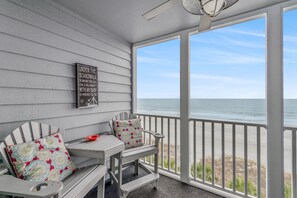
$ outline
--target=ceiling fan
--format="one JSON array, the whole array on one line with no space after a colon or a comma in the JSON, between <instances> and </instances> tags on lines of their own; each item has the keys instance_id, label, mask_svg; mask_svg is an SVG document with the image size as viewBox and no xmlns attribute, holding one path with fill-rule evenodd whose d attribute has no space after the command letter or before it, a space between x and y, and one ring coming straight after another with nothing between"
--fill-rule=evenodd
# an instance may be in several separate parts
<instances>
[{"instance_id":1,"label":"ceiling fan","mask_svg":"<svg viewBox=\"0 0 297 198\"><path fill-rule=\"evenodd\" d=\"M199 27L198 28L199 32L204 31L210 29L212 19L217 16L224 10L230 7L235 4L238 0L182 0L182 4L185 10L190 13L196 15L201 15ZM155 17L159 15L172 7L179 2L181 1L179 0L169 0L165 2L156 7L142 15L142 16L148 20L150 20Z\"/></svg>"}]
</instances>

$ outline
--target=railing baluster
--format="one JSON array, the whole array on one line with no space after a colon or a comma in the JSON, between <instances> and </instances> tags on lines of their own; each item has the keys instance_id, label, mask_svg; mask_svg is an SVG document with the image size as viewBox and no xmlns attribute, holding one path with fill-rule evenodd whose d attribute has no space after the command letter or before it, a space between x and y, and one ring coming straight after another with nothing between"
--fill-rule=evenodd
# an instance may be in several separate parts
<instances>
[{"instance_id":1,"label":"railing baluster","mask_svg":"<svg viewBox=\"0 0 297 198\"><path fill-rule=\"evenodd\" d=\"M261 131L259 125L257 128L257 197L260 198L261 198Z\"/></svg>"},{"instance_id":2,"label":"railing baluster","mask_svg":"<svg viewBox=\"0 0 297 198\"><path fill-rule=\"evenodd\" d=\"M143 117L144 123L144 130L146 130L146 116ZM146 133L144 133L144 144L146 144Z\"/></svg>"},{"instance_id":3,"label":"railing baluster","mask_svg":"<svg viewBox=\"0 0 297 198\"><path fill-rule=\"evenodd\" d=\"M247 129L247 125L244 125L244 180L245 192L246 197L248 193L248 138Z\"/></svg>"},{"instance_id":4,"label":"railing baluster","mask_svg":"<svg viewBox=\"0 0 297 198\"><path fill-rule=\"evenodd\" d=\"M152 122L151 121L151 116L149 116L149 131L151 131L151 126ZM149 145L151 145L152 144L151 139L151 134L149 134ZM149 156L149 164L153 163L152 162L151 157L153 156Z\"/></svg>"},{"instance_id":5,"label":"railing baluster","mask_svg":"<svg viewBox=\"0 0 297 198\"><path fill-rule=\"evenodd\" d=\"M193 141L194 153L193 151L194 161L194 168L193 175L194 173L193 177L194 175L194 180L196 180L196 173L197 175L196 171L197 173L196 168L197 168L196 165L196 121L193 121L193 137L194 135Z\"/></svg>"},{"instance_id":6,"label":"railing baluster","mask_svg":"<svg viewBox=\"0 0 297 198\"><path fill-rule=\"evenodd\" d=\"M233 187L233 192L237 191L236 190L236 126L234 123L232 126L232 155L233 161L232 159L233 165L233 185L232 189Z\"/></svg>"},{"instance_id":7,"label":"railing baluster","mask_svg":"<svg viewBox=\"0 0 297 198\"><path fill-rule=\"evenodd\" d=\"M157 117L155 117L155 130L153 131L157 132Z\"/></svg>"},{"instance_id":8,"label":"railing baluster","mask_svg":"<svg viewBox=\"0 0 297 198\"><path fill-rule=\"evenodd\" d=\"M168 171L170 171L170 118L168 118Z\"/></svg>"},{"instance_id":9,"label":"railing baluster","mask_svg":"<svg viewBox=\"0 0 297 198\"><path fill-rule=\"evenodd\" d=\"M178 166L177 153L177 119L175 119L175 170L176 174L178 170Z\"/></svg>"},{"instance_id":10,"label":"railing baluster","mask_svg":"<svg viewBox=\"0 0 297 198\"><path fill-rule=\"evenodd\" d=\"M261 124L240 122L213 120L199 119L190 119L193 125L191 129L193 130L193 146L192 150L194 154L192 160L194 160L192 181L195 181L199 183L203 183L208 186L220 190L231 193L231 194L243 197L250 197L248 190L249 174L248 163L249 139L248 141L249 133L249 127L255 127L257 132L256 137L256 144L257 154L256 158L257 164L257 198L261 198L261 141L261 136L262 128L266 129L265 125ZM160 158L161 156L160 163L161 161L160 169L179 175L178 168L178 161L179 157L178 148L178 133L180 133L177 126L179 121L179 117L167 116L159 116L142 114L138 114L139 117L143 119L142 123L145 129L150 130L154 128L156 132L159 132L159 126L161 129L160 133L163 134L166 129L169 135L166 134L166 140L161 139ZM238 175L236 170L237 164L237 134L236 134L238 125L240 127L244 127L244 143L243 147L244 165L244 193L242 194L237 191L240 189L236 189L236 180ZM297 150L296 146L297 129L293 127L285 127L285 130L289 130L292 131L292 180L292 198L297 198L297 158L296 160ZM231 126L232 142L231 148L232 156L232 163L233 169L232 175L233 177L231 181L233 181L232 190L226 189L226 178L226 167L227 163L226 158L226 147L227 142L229 142L229 137L226 137L226 130L230 128ZM215 145L216 141L216 126L221 129L221 167L215 167L216 163L216 149ZM206 171L207 154L206 141L208 141L208 135L211 135L211 164L212 171L211 174L211 180L209 184L209 176ZM202 170L202 179L200 174L197 170L197 159L200 163L200 157L197 156L197 149L200 153L200 145L197 141L198 130L200 136L200 124L201 122L202 134L202 156L201 160ZM215 176L216 172L216 168L221 168L222 172L221 176L222 181L221 186L216 185L216 180ZM149 137L144 136L144 142L151 143L155 140L149 134ZM150 155L150 158L143 159L146 163L151 165L153 159ZM171 161L175 159L175 168L171 170ZM171 148L175 152L174 156L171 156ZM174 148L171 147L171 142L176 145ZM166 152L165 142L168 143ZM168 166L165 169L165 161ZM170 129L174 130L172 134ZM151 123L155 120L155 124ZM167 123L167 130L165 126ZM212 134L205 134L209 132Z\"/></svg>"},{"instance_id":11,"label":"railing baluster","mask_svg":"<svg viewBox=\"0 0 297 198\"><path fill-rule=\"evenodd\" d=\"M157 133L158 133L158 127L157 120L158 122L157 117L158 116L153 117L155 118L155 128L154 132ZM154 145L156 142L155 137L154 139ZM158 146L159 148L160 143L159 141ZM153 163L155 163L155 159L154 158ZM159 160L158 158L158 162L159 164ZM159 154L158 157L159 159ZM159 152L159 151L158 150L158 152Z\"/></svg>"},{"instance_id":12,"label":"railing baluster","mask_svg":"<svg viewBox=\"0 0 297 198\"><path fill-rule=\"evenodd\" d=\"M222 188L225 189L225 126L223 122L222 124L222 129L221 133L222 131L221 137L222 135L221 139L222 143L221 141L222 149Z\"/></svg>"},{"instance_id":13,"label":"railing baluster","mask_svg":"<svg viewBox=\"0 0 297 198\"><path fill-rule=\"evenodd\" d=\"M164 167L164 141L162 137L161 142L161 166L163 170ZM164 118L162 116L161 121L161 133L163 136L164 132L164 130L163 132L164 128L163 123Z\"/></svg>"},{"instance_id":14,"label":"railing baluster","mask_svg":"<svg viewBox=\"0 0 297 198\"><path fill-rule=\"evenodd\" d=\"M215 135L214 132L214 122L212 122L211 125L211 149L212 165L212 185L214 185L215 177L214 179L215 173L214 175L215 171L215 156L214 156L215 154L214 143L215 145L214 138L215 140L214 135Z\"/></svg>"},{"instance_id":15,"label":"railing baluster","mask_svg":"<svg viewBox=\"0 0 297 198\"><path fill-rule=\"evenodd\" d=\"M296 130L292 130L292 198L296 198L297 194L296 189Z\"/></svg>"},{"instance_id":16,"label":"railing baluster","mask_svg":"<svg viewBox=\"0 0 297 198\"><path fill-rule=\"evenodd\" d=\"M202 122L202 179L204 183L205 181L205 122Z\"/></svg>"},{"instance_id":17,"label":"railing baluster","mask_svg":"<svg viewBox=\"0 0 297 198\"><path fill-rule=\"evenodd\" d=\"M143 129L146 130L146 116L144 115L143 117L143 121L144 125L143 124ZM143 133L144 137L143 142L144 140L144 144L146 144L146 133ZM143 160L146 164L146 157L144 157Z\"/></svg>"}]
</instances>

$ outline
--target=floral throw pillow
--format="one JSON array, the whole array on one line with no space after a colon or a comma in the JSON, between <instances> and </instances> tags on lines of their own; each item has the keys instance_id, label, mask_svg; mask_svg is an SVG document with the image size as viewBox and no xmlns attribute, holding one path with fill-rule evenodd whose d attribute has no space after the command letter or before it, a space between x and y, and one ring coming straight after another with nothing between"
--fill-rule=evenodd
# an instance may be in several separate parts
<instances>
[{"instance_id":1,"label":"floral throw pillow","mask_svg":"<svg viewBox=\"0 0 297 198\"><path fill-rule=\"evenodd\" d=\"M34 141L20 144L7 146L6 149L7 152L16 174L18 178L30 181L60 181L62 180L71 174L76 170L74 163L70 160L70 156L64 145L62 137L60 133L55 133L53 135L38 139Z\"/></svg>"},{"instance_id":2,"label":"floral throw pillow","mask_svg":"<svg viewBox=\"0 0 297 198\"><path fill-rule=\"evenodd\" d=\"M141 126L141 120L139 119L133 119L129 120L118 120L114 121L114 129L118 138L125 143L125 147L126 149L134 147L142 146L143 145L142 138L143 129Z\"/></svg>"}]
</instances>

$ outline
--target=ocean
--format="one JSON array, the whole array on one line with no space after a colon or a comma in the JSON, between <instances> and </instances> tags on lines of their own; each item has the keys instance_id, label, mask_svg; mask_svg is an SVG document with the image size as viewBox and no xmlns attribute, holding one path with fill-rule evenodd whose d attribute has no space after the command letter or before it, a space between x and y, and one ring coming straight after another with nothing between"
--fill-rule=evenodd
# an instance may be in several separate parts
<instances>
[{"instance_id":1,"label":"ocean","mask_svg":"<svg viewBox=\"0 0 297 198\"><path fill-rule=\"evenodd\" d=\"M248 122L266 124L266 103L264 99L191 99L190 104L190 118L209 119L217 120L236 121L241 121ZM143 114L159 115L178 116L180 111L179 107L180 101L179 99L138 99L137 108L138 113ZM297 126L297 99L286 99L284 103L284 118L285 126Z\"/></svg>"}]
</instances>

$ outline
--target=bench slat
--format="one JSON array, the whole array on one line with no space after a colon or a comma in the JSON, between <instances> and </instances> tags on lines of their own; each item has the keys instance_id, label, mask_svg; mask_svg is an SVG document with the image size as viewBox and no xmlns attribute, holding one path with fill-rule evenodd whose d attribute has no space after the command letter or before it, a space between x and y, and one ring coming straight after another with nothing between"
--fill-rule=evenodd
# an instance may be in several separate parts
<instances>
[{"instance_id":1,"label":"bench slat","mask_svg":"<svg viewBox=\"0 0 297 198\"><path fill-rule=\"evenodd\" d=\"M13 133L13 137L15 141L15 145L16 144L24 143L22 135L21 128L18 128L14 130Z\"/></svg>"},{"instance_id":2,"label":"bench slat","mask_svg":"<svg viewBox=\"0 0 297 198\"><path fill-rule=\"evenodd\" d=\"M29 142L33 140L32 137L31 127L29 122L26 123L21 126L22 132L25 142Z\"/></svg>"},{"instance_id":3,"label":"bench slat","mask_svg":"<svg viewBox=\"0 0 297 198\"><path fill-rule=\"evenodd\" d=\"M35 140L41 137L41 127L39 123L35 122L31 122L31 124L33 139Z\"/></svg>"},{"instance_id":4,"label":"bench slat","mask_svg":"<svg viewBox=\"0 0 297 198\"><path fill-rule=\"evenodd\" d=\"M81 197L91 190L101 177L102 178L103 178L107 171L105 166L101 165L95 165L87 167L86 167L78 169L78 170L63 181L64 188L62 189L61 194L63 198L72 198Z\"/></svg>"}]
</instances>

